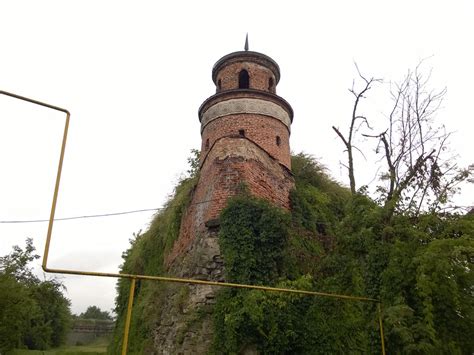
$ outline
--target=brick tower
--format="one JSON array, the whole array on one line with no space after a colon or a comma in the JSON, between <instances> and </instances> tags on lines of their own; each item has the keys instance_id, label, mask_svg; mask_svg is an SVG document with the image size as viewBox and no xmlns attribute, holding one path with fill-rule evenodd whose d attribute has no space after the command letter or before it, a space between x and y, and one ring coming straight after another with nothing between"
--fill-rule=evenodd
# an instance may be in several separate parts
<instances>
[{"instance_id":1,"label":"brick tower","mask_svg":"<svg viewBox=\"0 0 474 355\"><path fill-rule=\"evenodd\" d=\"M289 210L289 194L294 185L294 180L290 170L291 166L289 140L293 112L291 106L282 98L276 95L276 87L280 78L279 66L274 60L263 54L246 50L228 54L217 61L212 70L212 78L216 86L216 93L204 101L199 110L202 140L199 178L190 203L182 218L179 236L166 260L168 274L182 277L220 281L224 280L224 261L221 256L218 240L219 214L226 205L228 198L239 192L244 184L252 195L265 199L278 206ZM157 322L155 346L162 354L181 353L205 353L212 340L212 316L207 316L191 331L184 330L189 323L190 311L213 305L216 289L209 286L189 285L186 292L170 287L166 292L166 301L162 308L167 310ZM183 343L175 344L179 332L185 333Z\"/></svg>"},{"instance_id":2,"label":"brick tower","mask_svg":"<svg viewBox=\"0 0 474 355\"><path fill-rule=\"evenodd\" d=\"M199 110L199 117L201 124L201 133L202 137L201 156L202 162L205 161L214 144L224 137L244 138L253 143L284 166L290 170L290 155L289 140L291 123L293 118L293 112L291 106L282 98L276 95L276 87L280 78L280 72L278 64L272 59L264 54L248 51L230 53L222 58L213 66L212 77L216 87L216 94L204 101Z\"/></svg>"},{"instance_id":3,"label":"brick tower","mask_svg":"<svg viewBox=\"0 0 474 355\"><path fill-rule=\"evenodd\" d=\"M244 183L252 194L265 199L282 208L289 209L289 193L294 184L291 169L289 138L293 114L293 110L288 102L276 94L276 87L280 78L280 70L278 65L272 58L260 53L246 50L231 53L218 60L212 69L212 78L216 86L216 93L204 101L198 111L201 128L202 139L200 161L200 178L191 203L181 226L180 236L174 246L169 261L185 251L196 235L204 233L210 228L217 226L219 213L224 208L229 197L235 194Z\"/></svg>"}]
</instances>

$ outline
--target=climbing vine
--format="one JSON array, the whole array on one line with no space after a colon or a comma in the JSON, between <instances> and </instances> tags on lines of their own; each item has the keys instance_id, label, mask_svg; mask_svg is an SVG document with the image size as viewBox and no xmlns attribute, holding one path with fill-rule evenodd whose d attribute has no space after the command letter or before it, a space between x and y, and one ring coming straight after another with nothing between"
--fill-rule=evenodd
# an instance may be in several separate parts
<instances>
[{"instance_id":1,"label":"climbing vine","mask_svg":"<svg viewBox=\"0 0 474 355\"><path fill-rule=\"evenodd\" d=\"M390 354L472 354L474 350L474 300L472 296L474 281L474 215L439 214L427 213L415 217L398 213L388 220L384 217L384 208L362 191L352 194L328 177L323 168L311 157L301 154L291 159L296 188L290 194L291 213L244 193L230 199L220 218L219 244L225 263L226 281L374 297L381 300L384 306L385 343ZM330 354L337 353L380 354L380 337L375 307L371 304L252 290L225 289L218 292L215 306L205 310L213 313L214 338L211 354L235 354L249 352L264 354ZM195 185L196 178L182 180L164 210L156 216L148 231L135 237L129 250L124 253L123 272L157 274L164 272L163 261L179 232L179 224ZM147 282L137 284L129 351L133 353L151 353L155 322L162 310L162 284ZM119 281L116 308L118 316L117 331L110 353L118 353L128 293L128 281ZM197 323L201 319L197 312L190 320Z\"/></svg>"},{"instance_id":2,"label":"climbing vine","mask_svg":"<svg viewBox=\"0 0 474 355\"><path fill-rule=\"evenodd\" d=\"M281 275L283 264L283 251L288 240L289 224L290 219L289 214L278 208L271 206L268 202L254 198L245 194L230 200L227 207L223 211L221 215L221 227L219 235L219 240L221 251L226 263L226 277L229 282L257 284L272 284Z\"/></svg>"}]
</instances>

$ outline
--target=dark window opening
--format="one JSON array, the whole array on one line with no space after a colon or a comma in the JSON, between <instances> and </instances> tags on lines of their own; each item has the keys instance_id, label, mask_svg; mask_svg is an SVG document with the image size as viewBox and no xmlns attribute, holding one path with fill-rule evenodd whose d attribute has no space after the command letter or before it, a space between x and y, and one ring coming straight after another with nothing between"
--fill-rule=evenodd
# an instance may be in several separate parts
<instances>
[{"instance_id":1,"label":"dark window opening","mask_svg":"<svg viewBox=\"0 0 474 355\"><path fill-rule=\"evenodd\" d=\"M249 76L248 72L244 69L239 73L239 89L248 89L249 87Z\"/></svg>"},{"instance_id":2,"label":"dark window opening","mask_svg":"<svg viewBox=\"0 0 474 355\"><path fill-rule=\"evenodd\" d=\"M276 136L276 142L277 146L280 146L281 144L281 140L280 136Z\"/></svg>"},{"instance_id":3,"label":"dark window opening","mask_svg":"<svg viewBox=\"0 0 474 355\"><path fill-rule=\"evenodd\" d=\"M241 129L240 131L239 129L239 136L241 137L245 137L245 130Z\"/></svg>"},{"instance_id":4,"label":"dark window opening","mask_svg":"<svg viewBox=\"0 0 474 355\"><path fill-rule=\"evenodd\" d=\"M206 150L209 149L209 139L207 139L205 144L205 148Z\"/></svg>"},{"instance_id":5,"label":"dark window opening","mask_svg":"<svg viewBox=\"0 0 474 355\"><path fill-rule=\"evenodd\" d=\"M270 92L274 92L274 83L273 78L269 78L269 84L268 89Z\"/></svg>"}]
</instances>

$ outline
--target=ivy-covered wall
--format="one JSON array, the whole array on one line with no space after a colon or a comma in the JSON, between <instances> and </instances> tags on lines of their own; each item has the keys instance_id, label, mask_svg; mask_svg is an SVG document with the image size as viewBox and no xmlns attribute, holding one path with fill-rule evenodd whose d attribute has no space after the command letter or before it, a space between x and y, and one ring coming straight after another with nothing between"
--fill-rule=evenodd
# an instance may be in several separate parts
<instances>
[{"instance_id":1,"label":"ivy-covered wall","mask_svg":"<svg viewBox=\"0 0 474 355\"><path fill-rule=\"evenodd\" d=\"M171 249L178 236L182 217L191 198L198 177L195 173L189 178L181 180L176 188L173 196L164 207L154 218L149 228L145 233L136 235L130 240L131 246L121 255L124 261L121 267L121 272L126 273L152 275L164 275L166 271L164 261L167 254ZM155 327L156 319L160 317L164 300L165 284L141 280L137 280L129 341L129 353L134 354L150 353L153 348L153 332ZM126 279L119 279L117 286L117 294L115 310L117 317L116 326L112 343L109 348L109 353L114 354L120 353L130 285L130 281Z\"/></svg>"},{"instance_id":2,"label":"ivy-covered wall","mask_svg":"<svg viewBox=\"0 0 474 355\"><path fill-rule=\"evenodd\" d=\"M301 154L293 157L292 164L296 187L291 193L291 213L245 194L234 197L223 211L220 218L219 244L225 263L225 276L228 281L276 286L372 297L382 299L387 352L393 354L470 354L474 352L474 300L472 296L474 281L474 215L426 214L415 218L399 214L387 222L382 207L363 194L353 195L329 178L322 167L310 157ZM189 330L210 319L214 337L208 352L218 354L260 353L265 354L329 354L336 353L373 354L380 353L380 336L375 308L373 304L251 290L224 289L217 292L214 306L186 310ZM177 228L195 181L183 181L165 210L157 216L149 231L134 240L131 247L124 255L123 271L130 272L163 273L163 259L177 235ZM164 284L147 282L138 285L130 343L132 353L157 353L150 342L163 305ZM119 316L115 341L111 353L118 353L128 290L128 281L118 283L117 311ZM183 288L182 301L184 305L189 294Z\"/></svg>"}]
</instances>

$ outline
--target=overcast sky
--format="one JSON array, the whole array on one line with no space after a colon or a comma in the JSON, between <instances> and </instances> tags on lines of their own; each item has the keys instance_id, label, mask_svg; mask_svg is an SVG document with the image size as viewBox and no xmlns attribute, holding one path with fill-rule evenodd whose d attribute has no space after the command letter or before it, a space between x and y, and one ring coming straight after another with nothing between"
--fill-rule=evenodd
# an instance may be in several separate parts
<instances>
[{"instance_id":1,"label":"overcast sky","mask_svg":"<svg viewBox=\"0 0 474 355\"><path fill-rule=\"evenodd\" d=\"M212 66L221 57L233 51L243 50L245 35L249 31L250 49L267 54L279 63L282 76L276 92L291 104L295 113L290 143L293 153L302 151L312 154L328 167L333 177L347 184L345 172L339 162L344 159L343 149L331 126L346 127L351 113L352 98L348 91L356 74L354 60L365 75L397 81L423 58L427 58L425 69L433 68L432 86L449 89L437 121L455 132L450 147L459 154L460 166L472 163L474 115L472 91L474 81L473 20L473 1L255 1L42 1L2 0L0 4L0 89L67 108L72 114L56 217L77 216L161 207L185 168L190 149L201 147L197 109L204 100L215 92L211 77ZM64 122L63 114L0 96L0 220L48 219ZM153 212L112 217L55 222L49 267L115 272L134 232L146 229ZM115 280L86 277L63 277L74 313L82 312L91 304L110 310L115 296ZM25 237L32 237L39 253L43 253L47 223L4 224L0 225L0 256L8 253L14 244L24 245ZM375 87L362 107L376 126L389 109L388 83ZM373 163L366 163L359 156L359 187L374 178ZM473 187L467 187L457 201L465 205L474 205ZM373 142L361 142L368 150L373 149Z\"/></svg>"}]
</instances>

